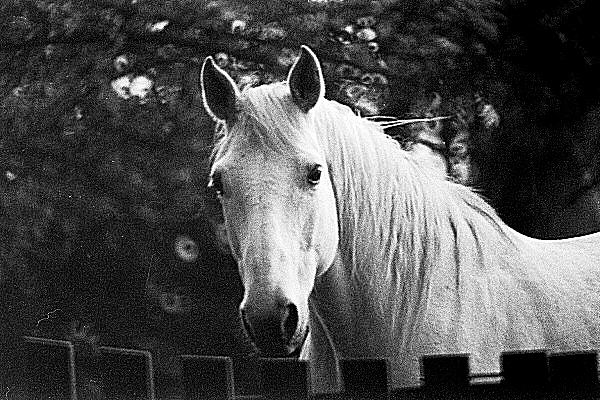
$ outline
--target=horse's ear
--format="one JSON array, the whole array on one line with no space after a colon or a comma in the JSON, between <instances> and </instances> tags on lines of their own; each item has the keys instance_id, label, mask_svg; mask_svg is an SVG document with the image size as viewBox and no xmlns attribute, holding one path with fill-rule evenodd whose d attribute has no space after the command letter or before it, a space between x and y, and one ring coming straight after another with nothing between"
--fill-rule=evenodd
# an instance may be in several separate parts
<instances>
[{"instance_id":1,"label":"horse's ear","mask_svg":"<svg viewBox=\"0 0 600 400\"><path fill-rule=\"evenodd\" d=\"M303 45L301 48L301 52L300 56L291 69L288 76L288 83L292 97L294 102L303 112L307 112L314 107L318 100L324 96L325 88L322 71L318 59L311 49Z\"/></svg>"},{"instance_id":2,"label":"horse's ear","mask_svg":"<svg viewBox=\"0 0 600 400\"><path fill-rule=\"evenodd\" d=\"M238 87L230 76L215 64L214 59L210 56L204 60L201 70L200 77L203 104L206 110L213 119L218 120L228 120L236 113L236 102L240 94Z\"/></svg>"}]
</instances>

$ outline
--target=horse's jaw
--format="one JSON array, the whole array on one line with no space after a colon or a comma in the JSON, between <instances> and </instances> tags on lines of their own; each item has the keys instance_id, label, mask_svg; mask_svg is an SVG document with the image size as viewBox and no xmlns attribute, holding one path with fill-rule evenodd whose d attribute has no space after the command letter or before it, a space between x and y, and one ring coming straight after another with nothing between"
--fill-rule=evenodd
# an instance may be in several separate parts
<instances>
[{"instance_id":1,"label":"horse's jaw","mask_svg":"<svg viewBox=\"0 0 600 400\"><path fill-rule=\"evenodd\" d=\"M300 355L300 359L309 361L311 377L312 392L315 394L323 394L340 393L342 390L342 385L341 372L339 368L339 360L335 345L327 327L318 312L314 306L313 302L309 300L309 320L310 330L303 347Z\"/></svg>"},{"instance_id":2,"label":"horse's jaw","mask_svg":"<svg viewBox=\"0 0 600 400\"><path fill-rule=\"evenodd\" d=\"M351 314L352 304L351 300L352 296L349 284L344 284L350 282L350 275L346 273L339 252L327 271L316 278L314 288L308 301L310 332L301 353L300 358L310 361L312 389L315 394L339 393L342 389L341 372L339 368L339 359L350 356L349 345L355 335L351 327L352 319L348 318ZM340 336L338 332L345 332L348 336Z\"/></svg>"}]
</instances>

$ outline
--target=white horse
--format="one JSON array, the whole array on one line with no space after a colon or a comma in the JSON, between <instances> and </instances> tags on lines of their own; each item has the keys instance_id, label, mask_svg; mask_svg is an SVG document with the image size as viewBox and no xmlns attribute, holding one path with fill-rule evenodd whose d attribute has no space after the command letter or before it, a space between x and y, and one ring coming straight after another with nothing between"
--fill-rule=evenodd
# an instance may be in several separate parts
<instances>
[{"instance_id":1,"label":"white horse","mask_svg":"<svg viewBox=\"0 0 600 400\"><path fill-rule=\"evenodd\" d=\"M309 326L311 334L301 353L310 360L315 392L340 391L339 358L387 358L391 388L419 385L419 359L425 354L470 353L473 373L499 372L499 357L502 351L523 349L576 350L600 348L600 233L566 240L541 241L525 237L505 225L490 206L468 188L448 181L440 174L419 164L418 158L402 149L375 124L355 116L348 107L324 99L324 82L317 57L304 46L285 82L239 91L230 77L207 57L200 72L204 105L214 118L225 122L224 132L215 149L210 182L221 199L230 246L237 261L245 293L240 309L249 335L264 356L286 356L302 346Z\"/></svg>"}]
</instances>

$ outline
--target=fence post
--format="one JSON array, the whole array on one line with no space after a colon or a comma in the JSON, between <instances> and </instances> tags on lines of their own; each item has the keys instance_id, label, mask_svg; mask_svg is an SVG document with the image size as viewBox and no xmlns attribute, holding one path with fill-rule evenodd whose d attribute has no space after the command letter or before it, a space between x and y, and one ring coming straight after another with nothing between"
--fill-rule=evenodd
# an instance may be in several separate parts
<instances>
[{"instance_id":1,"label":"fence post","mask_svg":"<svg viewBox=\"0 0 600 400\"><path fill-rule=\"evenodd\" d=\"M599 381L598 380L598 366L597 353L594 351L578 351L552 354L548 356L549 378L552 391L557 393L566 392L592 398L598 398ZM565 398L568 396L561 396Z\"/></svg>"},{"instance_id":2,"label":"fence post","mask_svg":"<svg viewBox=\"0 0 600 400\"><path fill-rule=\"evenodd\" d=\"M22 344L22 361L23 373L21 377L23 381L19 386L26 392L25 397L51 399L77 399L76 382L74 363L74 350L72 344L66 341L24 336Z\"/></svg>"},{"instance_id":3,"label":"fence post","mask_svg":"<svg viewBox=\"0 0 600 400\"><path fill-rule=\"evenodd\" d=\"M183 372L183 377L185 400L233 400L234 396L233 364L230 357L206 356L184 355L181 357Z\"/></svg>"},{"instance_id":4,"label":"fence post","mask_svg":"<svg viewBox=\"0 0 600 400\"><path fill-rule=\"evenodd\" d=\"M540 350L527 350L525 351L504 352L501 356L501 363L503 382L504 386L517 389L525 388L530 389L541 389L546 387L548 383L548 361L546 351Z\"/></svg>"},{"instance_id":5,"label":"fence post","mask_svg":"<svg viewBox=\"0 0 600 400\"><path fill-rule=\"evenodd\" d=\"M99 359L100 374L104 391L107 399L116 400L155 400L152 357L149 352L139 350L125 349L103 346L99 348Z\"/></svg>"},{"instance_id":6,"label":"fence post","mask_svg":"<svg viewBox=\"0 0 600 400\"><path fill-rule=\"evenodd\" d=\"M264 399L280 399L295 400L306 399L311 395L310 370L308 362L294 358L264 358L260 360L261 394Z\"/></svg>"},{"instance_id":7,"label":"fence post","mask_svg":"<svg viewBox=\"0 0 600 400\"><path fill-rule=\"evenodd\" d=\"M368 359L340 359L340 367L344 388L344 395L352 399L371 398L385 399L388 395L388 370L386 360L380 359Z\"/></svg>"}]
</instances>

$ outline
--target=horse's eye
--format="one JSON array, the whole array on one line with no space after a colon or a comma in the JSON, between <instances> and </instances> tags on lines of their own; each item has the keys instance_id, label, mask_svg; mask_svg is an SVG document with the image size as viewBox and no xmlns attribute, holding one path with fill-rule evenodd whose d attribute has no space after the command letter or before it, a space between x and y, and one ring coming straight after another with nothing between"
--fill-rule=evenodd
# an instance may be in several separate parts
<instances>
[{"instance_id":1,"label":"horse's eye","mask_svg":"<svg viewBox=\"0 0 600 400\"><path fill-rule=\"evenodd\" d=\"M312 166L309 171L307 176L307 180L309 184L313 185L317 185L319 182L321 177L322 169L321 165L317 164L313 166Z\"/></svg>"},{"instance_id":2,"label":"horse's eye","mask_svg":"<svg viewBox=\"0 0 600 400\"><path fill-rule=\"evenodd\" d=\"M220 173L216 172L211 175L211 176L210 180L208 184L208 187L213 189L216 193L217 195L222 196L223 194L223 188L222 177Z\"/></svg>"}]
</instances>

